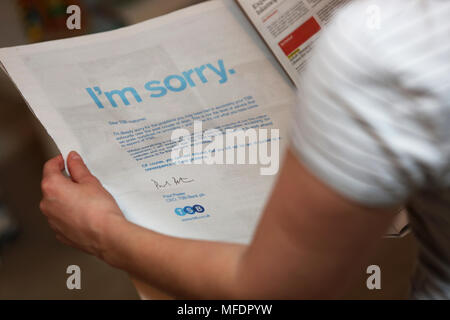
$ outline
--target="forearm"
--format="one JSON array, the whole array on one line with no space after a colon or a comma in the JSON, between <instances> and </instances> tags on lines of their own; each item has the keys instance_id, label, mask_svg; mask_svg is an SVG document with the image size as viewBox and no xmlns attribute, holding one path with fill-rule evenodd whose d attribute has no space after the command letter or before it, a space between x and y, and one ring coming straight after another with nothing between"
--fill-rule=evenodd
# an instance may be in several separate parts
<instances>
[{"instance_id":1,"label":"forearm","mask_svg":"<svg viewBox=\"0 0 450 320\"><path fill-rule=\"evenodd\" d=\"M124 270L146 282L176 297L185 298L239 298L244 295L243 290L246 286L240 279L242 268L242 258L246 247L241 245L204 241L180 239L159 234L120 219L112 219L106 228L105 236L103 240L104 246L102 257L107 263Z\"/></svg>"},{"instance_id":2,"label":"forearm","mask_svg":"<svg viewBox=\"0 0 450 320\"><path fill-rule=\"evenodd\" d=\"M79 156L72 152L68 159L68 167L72 178L64 177L61 172L65 165L61 156L49 161L44 168L42 187L44 196L40 206L60 240L64 243L100 257L113 266L123 269L140 279L176 297L187 298L312 298L336 297L360 267L392 219L392 209L368 209L348 201L328 189L307 171L288 153L283 169L249 246L244 246L212 242L188 240L165 236L140 227L125 220L113 198L89 172ZM294 198L290 190L301 190Z\"/></svg>"}]
</instances>

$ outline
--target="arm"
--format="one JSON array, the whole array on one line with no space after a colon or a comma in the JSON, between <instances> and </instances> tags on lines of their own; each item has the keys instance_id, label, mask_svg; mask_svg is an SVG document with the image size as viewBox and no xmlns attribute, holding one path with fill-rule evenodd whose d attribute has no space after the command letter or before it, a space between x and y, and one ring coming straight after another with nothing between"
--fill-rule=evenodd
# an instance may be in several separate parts
<instances>
[{"instance_id":1,"label":"arm","mask_svg":"<svg viewBox=\"0 0 450 320\"><path fill-rule=\"evenodd\" d=\"M288 152L279 178L251 243L247 246L213 242L180 239L159 234L125 221L112 197L101 186L97 179L91 175L80 158L70 154L67 165L73 179L65 178L61 172L64 166L61 156L49 161L44 168L43 189L44 197L41 208L62 242L96 255L111 265L125 270L139 278L177 297L200 298L334 298L340 294L360 267L392 219L394 210L370 209L359 206L341 197L314 177L300 164L292 153Z\"/></svg>"}]
</instances>

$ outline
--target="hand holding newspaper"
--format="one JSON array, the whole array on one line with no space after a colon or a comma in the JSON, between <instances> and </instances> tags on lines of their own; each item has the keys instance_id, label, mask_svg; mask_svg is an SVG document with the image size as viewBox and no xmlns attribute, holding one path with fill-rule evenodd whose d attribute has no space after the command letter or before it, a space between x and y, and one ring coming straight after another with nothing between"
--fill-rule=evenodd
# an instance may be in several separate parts
<instances>
[{"instance_id":1,"label":"hand holding newspaper","mask_svg":"<svg viewBox=\"0 0 450 320\"><path fill-rule=\"evenodd\" d=\"M4 70L12 79L36 116L56 143L64 157L72 150L77 150L84 159L91 171L114 197L128 220L164 234L190 238L238 242L246 242L250 240L280 164L279 156L286 145L289 109L296 101L294 88L286 73L299 86L299 75L311 50L311 46L338 4L347 1L275 1L238 1L245 14L234 1L217 0L198 5L132 26L110 32L26 46L0 49L0 61ZM266 135L253 137L251 143L237 140L219 142L220 134L241 130L266 130ZM205 154L221 155L224 160L209 164L205 162ZM244 157L237 166L235 152L244 151ZM256 151L257 161L249 161L251 151ZM245 15L247 15L268 46L269 50Z\"/></svg>"}]
</instances>

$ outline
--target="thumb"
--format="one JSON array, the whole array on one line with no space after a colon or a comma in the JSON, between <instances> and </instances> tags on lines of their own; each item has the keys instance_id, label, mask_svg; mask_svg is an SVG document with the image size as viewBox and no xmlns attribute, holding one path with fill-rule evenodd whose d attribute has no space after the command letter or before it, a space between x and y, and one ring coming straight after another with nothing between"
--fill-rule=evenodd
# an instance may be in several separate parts
<instances>
[{"instance_id":1,"label":"thumb","mask_svg":"<svg viewBox=\"0 0 450 320\"><path fill-rule=\"evenodd\" d=\"M79 183L89 182L89 180L96 180L94 176L92 175L80 156L77 152L73 151L71 153L70 151L67 161L67 166L72 179L74 182Z\"/></svg>"}]
</instances>

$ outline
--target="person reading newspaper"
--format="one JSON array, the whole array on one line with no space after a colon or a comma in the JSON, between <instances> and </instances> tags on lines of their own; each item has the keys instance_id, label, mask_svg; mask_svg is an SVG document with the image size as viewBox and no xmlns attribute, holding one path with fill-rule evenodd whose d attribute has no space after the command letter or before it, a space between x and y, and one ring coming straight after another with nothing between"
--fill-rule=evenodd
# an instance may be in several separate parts
<instances>
[{"instance_id":1,"label":"person reading newspaper","mask_svg":"<svg viewBox=\"0 0 450 320\"><path fill-rule=\"evenodd\" d=\"M345 8L336 18L318 41L313 55L301 80L300 100L294 113L291 143L278 179L250 245L182 239L164 235L138 226L126 220L113 198L90 172L76 151L69 154L67 165L71 178L63 176L64 162L61 156L48 161L43 171L41 208L61 242L97 256L113 266L124 270L176 297L203 298L338 298L367 259L391 221L397 208L405 204L409 209L412 229L420 242L420 253L412 290L413 298L450 298L450 104L450 49L449 45L450 23L448 19L450 8L448 1L432 0L406 1L358 1ZM373 32L366 28L365 13L368 5L377 5L383 14L380 23L383 32Z\"/></svg>"}]
</instances>

